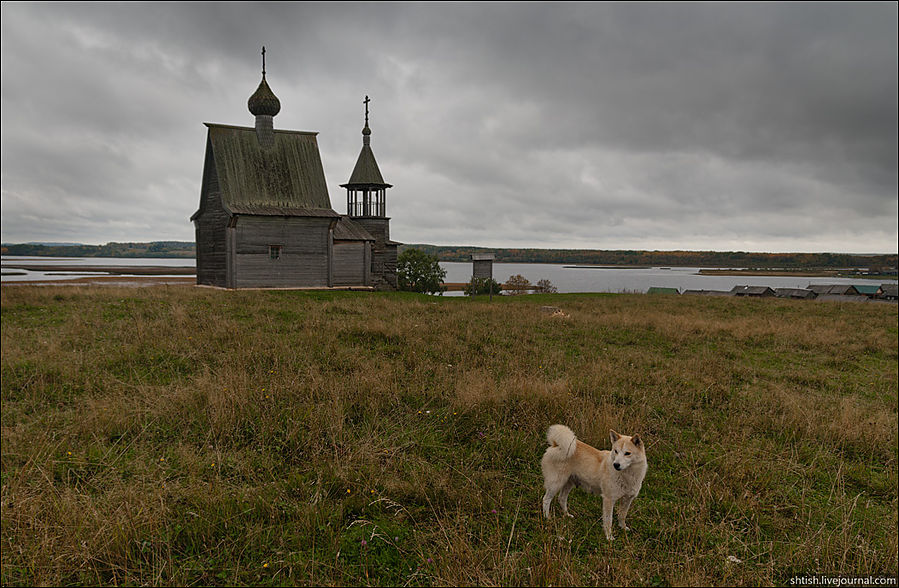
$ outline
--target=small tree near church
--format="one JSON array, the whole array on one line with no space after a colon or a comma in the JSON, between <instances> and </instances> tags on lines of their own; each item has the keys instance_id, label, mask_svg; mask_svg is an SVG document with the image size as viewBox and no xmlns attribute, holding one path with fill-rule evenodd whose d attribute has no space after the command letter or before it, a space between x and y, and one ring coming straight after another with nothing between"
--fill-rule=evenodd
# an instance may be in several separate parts
<instances>
[{"instance_id":1,"label":"small tree near church","mask_svg":"<svg viewBox=\"0 0 899 588\"><path fill-rule=\"evenodd\" d=\"M398 286L400 290L432 294L433 293L441 293L446 290L442 284L446 276L446 270L440 267L438 258L413 248L404 250L397 258L397 276Z\"/></svg>"}]
</instances>

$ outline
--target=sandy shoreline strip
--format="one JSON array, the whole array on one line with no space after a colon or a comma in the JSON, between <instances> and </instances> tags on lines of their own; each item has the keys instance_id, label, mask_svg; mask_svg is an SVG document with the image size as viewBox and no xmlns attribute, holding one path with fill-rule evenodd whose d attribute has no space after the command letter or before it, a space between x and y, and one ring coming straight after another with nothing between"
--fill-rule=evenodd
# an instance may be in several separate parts
<instances>
[{"instance_id":1,"label":"sandy shoreline strip","mask_svg":"<svg viewBox=\"0 0 899 588\"><path fill-rule=\"evenodd\" d=\"M63 264L19 263L2 263L2 269L17 269L42 272L74 272L81 273L88 272L105 273L113 275L121 275L126 274L130 276L135 275L178 275L191 276L196 274L196 267L188 266L111 266L97 265Z\"/></svg>"},{"instance_id":2,"label":"sandy shoreline strip","mask_svg":"<svg viewBox=\"0 0 899 588\"><path fill-rule=\"evenodd\" d=\"M120 286L132 286L136 287L162 285L196 285L196 278L192 276L187 277L133 276L93 276L69 279L53 280L27 280L3 281L1 286L74 286L97 285Z\"/></svg>"}]
</instances>

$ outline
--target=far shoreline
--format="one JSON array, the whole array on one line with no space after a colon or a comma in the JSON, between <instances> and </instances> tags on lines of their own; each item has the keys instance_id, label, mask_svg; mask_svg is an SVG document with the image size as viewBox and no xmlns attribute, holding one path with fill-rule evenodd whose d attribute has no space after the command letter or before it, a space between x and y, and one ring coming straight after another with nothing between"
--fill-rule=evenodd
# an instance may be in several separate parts
<instances>
[{"instance_id":1,"label":"far shoreline","mask_svg":"<svg viewBox=\"0 0 899 588\"><path fill-rule=\"evenodd\" d=\"M769 276L786 277L824 277L874 280L895 280L897 275L848 273L835 270L758 270L720 269L701 269L697 272L701 275L734 276L756 276L765 277Z\"/></svg>"}]
</instances>

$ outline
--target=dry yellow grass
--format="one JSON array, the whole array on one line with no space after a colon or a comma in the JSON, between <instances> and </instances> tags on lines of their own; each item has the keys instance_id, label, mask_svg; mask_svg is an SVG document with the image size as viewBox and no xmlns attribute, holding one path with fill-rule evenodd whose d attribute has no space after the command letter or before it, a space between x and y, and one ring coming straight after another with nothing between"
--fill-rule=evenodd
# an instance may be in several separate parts
<instances>
[{"instance_id":1,"label":"dry yellow grass","mask_svg":"<svg viewBox=\"0 0 899 588\"><path fill-rule=\"evenodd\" d=\"M896 306L637 295L547 295L485 301L394 294L219 291L176 286L152 288L2 287L2 584L301 585L773 584L786 581L792 573L895 574L897 569L897 315ZM649 474L628 522L634 530L606 544L601 532L601 500L575 492L570 500L577 520L541 519L539 462L548 425L565 422L585 441L605 448L609 428L643 435L649 445ZM540 312L545 303L560 307L565 317Z\"/></svg>"}]
</instances>

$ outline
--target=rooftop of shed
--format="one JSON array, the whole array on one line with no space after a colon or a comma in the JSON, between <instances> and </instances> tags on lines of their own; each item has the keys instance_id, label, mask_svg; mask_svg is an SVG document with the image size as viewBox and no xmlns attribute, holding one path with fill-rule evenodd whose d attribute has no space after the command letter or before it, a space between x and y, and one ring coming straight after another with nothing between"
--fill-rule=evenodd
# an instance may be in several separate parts
<instances>
[{"instance_id":1,"label":"rooftop of shed","mask_svg":"<svg viewBox=\"0 0 899 588\"><path fill-rule=\"evenodd\" d=\"M878 294L881 290L881 286L878 284L855 284L854 287L859 294L870 295L874 295Z\"/></svg>"},{"instance_id":2,"label":"rooftop of shed","mask_svg":"<svg viewBox=\"0 0 899 588\"><path fill-rule=\"evenodd\" d=\"M778 297L797 298L814 298L816 294L813 290L798 288L775 288L774 291Z\"/></svg>"},{"instance_id":3,"label":"rooftop of shed","mask_svg":"<svg viewBox=\"0 0 899 588\"><path fill-rule=\"evenodd\" d=\"M767 286L737 285L732 288L730 292L735 295L748 295L753 296L774 295L775 291L771 288Z\"/></svg>"},{"instance_id":4,"label":"rooftop of shed","mask_svg":"<svg viewBox=\"0 0 899 588\"><path fill-rule=\"evenodd\" d=\"M359 224L354 222L346 215L340 215L340 218L334 229L333 236L334 240L359 241L375 241L375 238Z\"/></svg>"},{"instance_id":5,"label":"rooftop of shed","mask_svg":"<svg viewBox=\"0 0 899 588\"><path fill-rule=\"evenodd\" d=\"M831 284L810 284L808 288L820 296L825 294L830 295L857 295L858 293L854 286L850 285L839 284L835 285Z\"/></svg>"}]
</instances>

